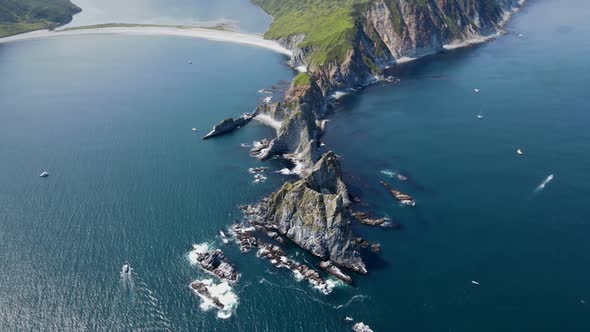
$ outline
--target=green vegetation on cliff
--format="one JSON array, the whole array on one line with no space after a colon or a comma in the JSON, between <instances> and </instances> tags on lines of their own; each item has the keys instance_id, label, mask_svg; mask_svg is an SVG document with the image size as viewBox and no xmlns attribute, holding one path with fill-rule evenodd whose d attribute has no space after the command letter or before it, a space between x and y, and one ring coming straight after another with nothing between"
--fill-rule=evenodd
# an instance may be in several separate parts
<instances>
[{"instance_id":1,"label":"green vegetation on cliff","mask_svg":"<svg viewBox=\"0 0 590 332\"><path fill-rule=\"evenodd\" d=\"M0 0L0 37L40 29L51 29L70 22L73 15L82 10L68 0Z\"/></svg>"},{"instance_id":2,"label":"green vegetation on cliff","mask_svg":"<svg viewBox=\"0 0 590 332\"><path fill-rule=\"evenodd\" d=\"M272 16L274 20L264 37L271 39L278 39L302 35L306 37L298 46L307 52L309 64L314 68L334 61L341 62L349 51L356 47L359 25L359 20L368 7L379 0L251 0ZM442 18L448 30L454 36L460 36L461 32L457 24L459 12L466 13L473 8L477 8L478 14L483 21L495 23L501 13L501 8L497 0L449 0L445 1L425 0L382 0L390 11L392 24L396 33L401 33L405 28L404 18L400 10L402 6L413 13L405 13L410 15L418 13L418 20L429 16ZM414 10L408 9L407 4L414 6Z\"/></svg>"},{"instance_id":3,"label":"green vegetation on cliff","mask_svg":"<svg viewBox=\"0 0 590 332\"><path fill-rule=\"evenodd\" d=\"M275 19L265 35L266 38L275 39L297 35L306 35L299 47L304 48L309 47L313 49L310 55L311 65L321 65L332 60L341 59L353 46L353 40L355 36L355 4L367 2L372 0L253 0L253 2L261 7Z\"/></svg>"},{"instance_id":4,"label":"green vegetation on cliff","mask_svg":"<svg viewBox=\"0 0 590 332\"><path fill-rule=\"evenodd\" d=\"M293 80L293 86L296 87L302 87L309 86L310 84L310 76L306 73L298 73Z\"/></svg>"}]
</instances>

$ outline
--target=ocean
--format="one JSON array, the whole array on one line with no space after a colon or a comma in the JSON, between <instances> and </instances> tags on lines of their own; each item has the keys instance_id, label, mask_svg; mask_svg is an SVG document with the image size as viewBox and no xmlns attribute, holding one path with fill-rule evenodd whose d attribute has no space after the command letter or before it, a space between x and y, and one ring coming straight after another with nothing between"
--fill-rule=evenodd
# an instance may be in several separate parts
<instances>
[{"instance_id":1,"label":"ocean","mask_svg":"<svg viewBox=\"0 0 590 332\"><path fill-rule=\"evenodd\" d=\"M590 243L585 239L590 232L590 174L590 137L586 82L590 72L587 62L590 4L580 0L561 2L538 0L529 2L507 27L508 34L489 43L428 57L394 69L401 82L377 84L342 99L328 121L324 146L341 156L348 186L375 216L388 216L402 226L399 230L353 224L357 233L382 245L382 253L366 257L370 274L356 277L354 286L339 285L327 296L251 254L241 254L235 245L222 245L218 233L240 217L239 204L254 203L292 178L273 172L285 166L278 160L260 162L248 156L248 149L240 145L273 136L273 129L254 122L232 134L203 142L200 137L221 119L251 111L264 95L256 91L291 79L295 73L285 65L285 57L260 48L176 37L124 36L69 36L0 44L0 308L0 331L42 330L69 331L349 331L347 316L366 323L376 331L586 331L590 323ZM195 242L222 248L243 276L233 289L239 300L230 318L219 318L215 309L203 310L201 300L187 287L191 281L208 277L189 263L188 254ZM417 207L400 207L379 183L379 179L417 198ZM248 167L267 166L267 181L255 183ZM315 262L314 258L291 247L289 253L301 261ZM126 261L132 266L131 277L122 277L119 270ZM38 177L43 170L51 173L47 179ZM539 187L550 174L554 179Z\"/></svg>"}]
</instances>

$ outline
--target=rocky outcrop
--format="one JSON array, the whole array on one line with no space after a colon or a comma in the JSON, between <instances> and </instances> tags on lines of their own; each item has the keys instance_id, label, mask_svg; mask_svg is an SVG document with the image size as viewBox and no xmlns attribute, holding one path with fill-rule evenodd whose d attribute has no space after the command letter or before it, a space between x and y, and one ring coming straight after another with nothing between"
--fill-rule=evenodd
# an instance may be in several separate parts
<instances>
[{"instance_id":1,"label":"rocky outcrop","mask_svg":"<svg viewBox=\"0 0 590 332\"><path fill-rule=\"evenodd\" d=\"M329 261L324 261L319 264L321 268L325 270L330 274L347 283L350 284L352 283L352 278L348 275L346 274L340 269Z\"/></svg>"},{"instance_id":2,"label":"rocky outcrop","mask_svg":"<svg viewBox=\"0 0 590 332\"><path fill-rule=\"evenodd\" d=\"M353 27L347 40L353 44L334 57L312 63L310 55L316 50L312 42L304 42L306 35L298 34L282 37L278 41L292 52L291 65L308 74L303 85L292 83L282 102L260 105L255 112L268 115L281 123L275 139L261 142L250 152L260 160L282 155L295 163L294 171L302 177L297 181L286 184L256 205L245 208L245 213L266 230L279 233L311 253L334 264L362 273L368 273L359 252L360 246L369 247L369 243L352 234L348 209L350 199L342 177L340 162L334 152L320 153L319 139L323 131L319 124L326 115L331 94L338 90L357 89L375 81L387 67L405 60L445 50L450 46L499 33L508 13L519 5L515 0L369 0L353 6ZM260 244L249 232L241 233L239 244L243 250ZM395 189L387 187L388 191L402 204L415 205L414 198ZM216 135L235 129L235 121L226 120L210 134ZM387 223L386 219L372 219L366 216L362 219L366 224L383 225ZM379 251L379 245L372 245L370 250Z\"/></svg>"},{"instance_id":3,"label":"rocky outcrop","mask_svg":"<svg viewBox=\"0 0 590 332\"><path fill-rule=\"evenodd\" d=\"M230 118L225 119L218 124L214 126L212 130L208 134L203 137L203 139L208 139L212 137L222 135L228 133L237 129L245 125L251 121L255 114L245 113L244 115L236 119Z\"/></svg>"},{"instance_id":4,"label":"rocky outcrop","mask_svg":"<svg viewBox=\"0 0 590 332\"><path fill-rule=\"evenodd\" d=\"M237 282L239 279L239 274L220 249L210 250L206 250L203 245L195 245L194 249L191 253L199 267L205 271L223 280L233 283Z\"/></svg>"},{"instance_id":5,"label":"rocky outcrop","mask_svg":"<svg viewBox=\"0 0 590 332\"><path fill-rule=\"evenodd\" d=\"M294 183L286 183L277 191L261 202L259 206L259 214L263 222L274 226L278 231L309 252L323 259L328 259L336 264L353 270L360 273L367 273L365 265L358 251L358 246L352 233L346 207L350 204L346 187L342 181L342 176L339 160L333 152L327 152L313 167L311 173L304 178Z\"/></svg>"}]
</instances>

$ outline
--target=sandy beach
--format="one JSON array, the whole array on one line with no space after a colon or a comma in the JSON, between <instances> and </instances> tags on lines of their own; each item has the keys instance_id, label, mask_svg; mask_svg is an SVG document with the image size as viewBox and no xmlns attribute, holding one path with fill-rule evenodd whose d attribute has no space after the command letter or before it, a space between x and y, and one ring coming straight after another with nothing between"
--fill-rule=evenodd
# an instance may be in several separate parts
<instances>
[{"instance_id":1,"label":"sandy beach","mask_svg":"<svg viewBox=\"0 0 590 332\"><path fill-rule=\"evenodd\" d=\"M78 35L95 35L108 34L131 35L162 36L175 36L204 39L216 41L250 45L265 48L284 55L291 56L292 52L274 41L264 39L262 36L237 32L213 29L201 28L154 27L139 27L117 27L95 28L60 31L41 30L0 38L0 44L5 43L23 40L45 38Z\"/></svg>"}]
</instances>

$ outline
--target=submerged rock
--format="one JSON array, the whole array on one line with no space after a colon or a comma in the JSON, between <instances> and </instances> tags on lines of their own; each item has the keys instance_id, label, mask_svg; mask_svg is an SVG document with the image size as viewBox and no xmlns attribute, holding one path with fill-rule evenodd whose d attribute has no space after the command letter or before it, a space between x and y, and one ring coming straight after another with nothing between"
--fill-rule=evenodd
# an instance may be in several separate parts
<instances>
[{"instance_id":1,"label":"submerged rock","mask_svg":"<svg viewBox=\"0 0 590 332\"><path fill-rule=\"evenodd\" d=\"M412 196L411 196L400 191L390 187L387 183L383 181L379 181L391 194L394 198L400 202L401 204L414 207L416 203Z\"/></svg>"},{"instance_id":2,"label":"submerged rock","mask_svg":"<svg viewBox=\"0 0 590 332\"><path fill-rule=\"evenodd\" d=\"M385 217L381 218L371 218L371 217L368 213L364 212L353 212L352 215L354 217L358 220L363 224L373 226L391 227L390 219Z\"/></svg>"},{"instance_id":3,"label":"submerged rock","mask_svg":"<svg viewBox=\"0 0 590 332\"><path fill-rule=\"evenodd\" d=\"M219 298L220 297L213 296L210 292L208 288L209 285L207 283L200 281L196 281L192 283L191 282L190 286L193 290L206 299L210 301L213 305L219 309L224 309L224 305Z\"/></svg>"}]
</instances>

